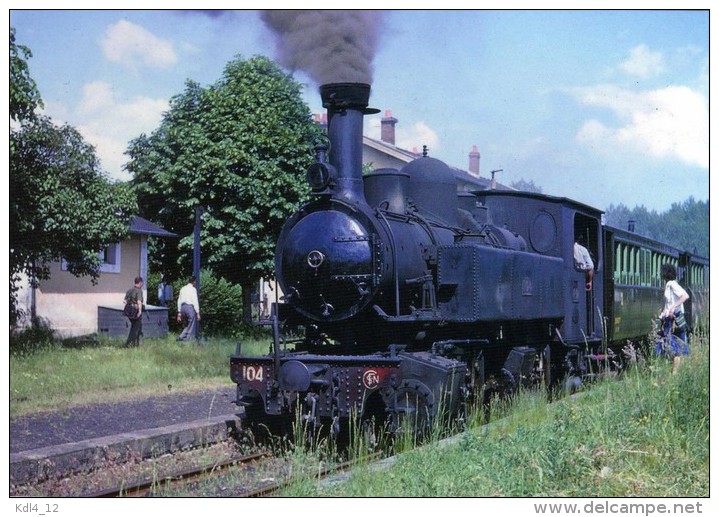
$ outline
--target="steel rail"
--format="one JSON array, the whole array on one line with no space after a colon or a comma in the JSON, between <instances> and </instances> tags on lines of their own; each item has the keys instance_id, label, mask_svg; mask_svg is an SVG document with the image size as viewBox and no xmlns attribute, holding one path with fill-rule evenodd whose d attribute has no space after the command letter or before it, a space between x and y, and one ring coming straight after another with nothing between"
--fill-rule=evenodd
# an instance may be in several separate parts
<instances>
[{"instance_id":1,"label":"steel rail","mask_svg":"<svg viewBox=\"0 0 719 517\"><path fill-rule=\"evenodd\" d=\"M330 475L340 472L344 472L361 462L374 459L380 456L378 452L366 457L354 460L347 461L330 467L323 468L318 474L316 478L318 480L324 479ZM251 490L239 495L239 497L245 498L266 497L271 495L292 484L292 478L287 480L272 483L264 487Z\"/></svg>"},{"instance_id":2,"label":"steel rail","mask_svg":"<svg viewBox=\"0 0 719 517\"><path fill-rule=\"evenodd\" d=\"M99 498L124 497L139 497L151 494L155 490L161 485L165 486L174 484L185 483L192 481L209 474L216 474L239 464L245 464L269 455L269 453L263 452L231 458L218 463L205 464L199 467L192 468L165 476L160 479L156 478L143 480L126 485L114 487L90 493L84 494L80 497Z\"/></svg>"}]
</instances>

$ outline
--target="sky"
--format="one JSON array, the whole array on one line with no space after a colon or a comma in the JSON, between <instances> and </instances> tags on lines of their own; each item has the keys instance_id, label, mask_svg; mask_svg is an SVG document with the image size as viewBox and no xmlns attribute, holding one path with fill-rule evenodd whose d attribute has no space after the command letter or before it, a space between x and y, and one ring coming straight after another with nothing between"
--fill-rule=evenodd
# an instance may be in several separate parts
<instances>
[{"instance_id":1,"label":"sky","mask_svg":"<svg viewBox=\"0 0 719 517\"><path fill-rule=\"evenodd\" d=\"M365 118L365 134L379 139L379 121L388 109L397 120L397 145L408 149L429 147L429 155L467 170L469 153L475 144L481 153L481 175L487 177L496 169L499 182L532 181L546 194L568 197L603 210L611 204L639 205L662 212L692 196L697 200L709 199L709 12L694 10L399 10L382 12L378 19L370 105L382 112ZM187 79L208 86L221 78L225 65L238 55L248 58L260 54L278 60L277 40L257 11L129 10L23 10L10 11L9 22L16 30L16 43L30 47L29 68L45 103L45 111L55 122L74 125L95 148L110 178L131 179L123 168L130 139L154 132L171 97L182 92ZM293 75L305 86L303 96L314 113L322 113L317 83L299 69ZM317 25L316 33L323 36L327 28Z\"/></svg>"}]
</instances>

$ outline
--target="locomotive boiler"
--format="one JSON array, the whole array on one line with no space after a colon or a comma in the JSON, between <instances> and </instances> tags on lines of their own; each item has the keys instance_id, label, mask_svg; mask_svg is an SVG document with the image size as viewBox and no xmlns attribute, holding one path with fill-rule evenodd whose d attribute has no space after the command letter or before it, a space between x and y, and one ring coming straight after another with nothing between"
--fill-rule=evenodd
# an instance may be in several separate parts
<instances>
[{"instance_id":1,"label":"locomotive boiler","mask_svg":"<svg viewBox=\"0 0 719 517\"><path fill-rule=\"evenodd\" d=\"M276 275L284 294L284 302L273 306L274 341L270 355L258 357L230 356L231 378L237 385L237 404L243 407L245 419L300 414L311 427L327 426L338 433L351 416L383 423L396 430L407 417L422 429L441 413L456 414L465 410L468 400L486 400L490 395L565 377L575 383L616 359L604 342L604 299L613 299L604 273L601 211L567 199L513 191L486 191L458 194L453 172L445 163L424 154L400 169L378 169L363 177L362 166L363 115L378 112L369 107L370 86L359 82L322 85L319 92L328 115L327 142L316 147L316 160L306 173L313 199L291 216L282 229L276 248ZM573 246L581 234L596 261L593 288L585 290L586 272L574 267ZM287 345L279 327L300 330L303 336Z\"/></svg>"}]
</instances>

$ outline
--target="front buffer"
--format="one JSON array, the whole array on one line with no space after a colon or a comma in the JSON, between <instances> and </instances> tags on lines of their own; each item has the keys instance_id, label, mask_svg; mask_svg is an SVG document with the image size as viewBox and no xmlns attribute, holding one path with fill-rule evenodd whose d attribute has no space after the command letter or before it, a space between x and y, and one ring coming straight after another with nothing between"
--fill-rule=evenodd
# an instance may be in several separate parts
<instances>
[{"instance_id":1,"label":"front buffer","mask_svg":"<svg viewBox=\"0 0 719 517\"><path fill-rule=\"evenodd\" d=\"M244 420L260 419L264 416L280 415L292 417L299 411L305 423L315 428L328 423L334 433L340 433L341 420L356 417L389 425L391 431L397 431L405 420L420 429L428 427L440 413L454 414L463 407L466 370L465 363L426 352L404 352L392 348L388 354L349 356L315 355L287 352L280 356L246 357L236 355L230 356L231 378L237 385L237 404L245 408Z\"/></svg>"}]
</instances>

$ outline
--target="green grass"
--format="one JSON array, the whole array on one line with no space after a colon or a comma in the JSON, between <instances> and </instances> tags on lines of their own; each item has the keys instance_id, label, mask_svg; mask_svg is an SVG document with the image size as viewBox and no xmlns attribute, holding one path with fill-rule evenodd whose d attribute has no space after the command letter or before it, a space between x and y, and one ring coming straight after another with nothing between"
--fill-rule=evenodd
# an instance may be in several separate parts
<instances>
[{"instance_id":1,"label":"green grass","mask_svg":"<svg viewBox=\"0 0 719 517\"><path fill-rule=\"evenodd\" d=\"M164 339L146 339L141 348L123 348L123 340L98 339L80 342L76 340L56 341L49 339L11 346L10 363L10 416L97 402L107 402L180 391L208 389L230 384L228 356L235 352L237 340L208 338L199 346L192 342L179 343L171 336ZM269 338L254 338L250 340L241 340L243 355L266 354L269 349Z\"/></svg>"},{"instance_id":2,"label":"green grass","mask_svg":"<svg viewBox=\"0 0 719 517\"><path fill-rule=\"evenodd\" d=\"M709 495L709 406L708 345L694 344L692 357L686 358L678 374L673 375L670 363L654 358L630 370L621 380L607 380L576 396L563 398L549 405L541 393L523 393L515 401L508 416L494 421L485 427L476 427L464 433L450 445L438 441L398 456L394 464L380 475L367 463L355 470L350 481L327 488L320 484L303 480L288 491L287 495L307 497L347 496L352 497L516 497L538 496L559 497L688 497L705 497Z\"/></svg>"}]
</instances>

